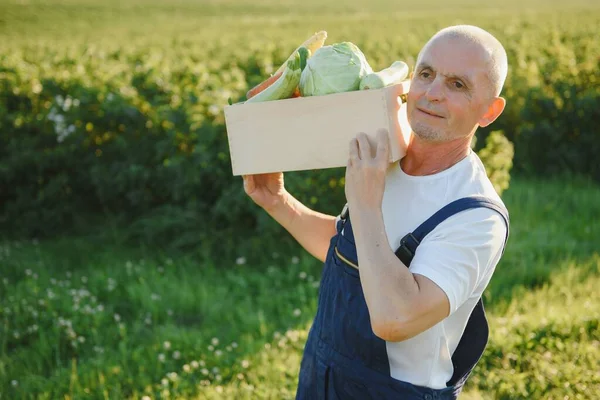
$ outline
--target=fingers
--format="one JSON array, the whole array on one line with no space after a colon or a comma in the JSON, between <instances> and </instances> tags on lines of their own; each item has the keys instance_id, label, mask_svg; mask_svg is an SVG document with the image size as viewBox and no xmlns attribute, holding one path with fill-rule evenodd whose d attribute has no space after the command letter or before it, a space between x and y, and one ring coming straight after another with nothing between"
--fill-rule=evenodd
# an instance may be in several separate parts
<instances>
[{"instance_id":1,"label":"fingers","mask_svg":"<svg viewBox=\"0 0 600 400\"><path fill-rule=\"evenodd\" d=\"M389 156L389 138L387 130L383 129L378 130L375 139L375 146L372 146L368 136L363 132L359 133L356 137L351 140L349 145L350 155L349 163L351 164L352 161L372 159L372 157L378 160L387 160Z\"/></svg>"},{"instance_id":2,"label":"fingers","mask_svg":"<svg viewBox=\"0 0 600 400\"><path fill-rule=\"evenodd\" d=\"M356 138L352 138L349 144L349 165L360 160L359 150L359 146L358 142Z\"/></svg>"},{"instance_id":3,"label":"fingers","mask_svg":"<svg viewBox=\"0 0 600 400\"><path fill-rule=\"evenodd\" d=\"M371 156L371 146L367 137L366 133L362 132L360 132L356 137L358 144L359 157L362 159L369 159Z\"/></svg>"},{"instance_id":4,"label":"fingers","mask_svg":"<svg viewBox=\"0 0 600 400\"><path fill-rule=\"evenodd\" d=\"M376 159L382 161L388 161L389 157L389 152L390 150L388 133L385 129L380 129L377 133L377 146Z\"/></svg>"},{"instance_id":5,"label":"fingers","mask_svg":"<svg viewBox=\"0 0 600 400\"><path fill-rule=\"evenodd\" d=\"M366 134L362 132L350 141L349 146L349 163L361 160L370 158L371 154L371 147Z\"/></svg>"},{"instance_id":6,"label":"fingers","mask_svg":"<svg viewBox=\"0 0 600 400\"><path fill-rule=\"evenodd\" d=\"M254 177L251 175L243 175L243 183L245 191L249 194L253 192L254 190L255 185L254 182Z\"/></svg>"}]
</instances>

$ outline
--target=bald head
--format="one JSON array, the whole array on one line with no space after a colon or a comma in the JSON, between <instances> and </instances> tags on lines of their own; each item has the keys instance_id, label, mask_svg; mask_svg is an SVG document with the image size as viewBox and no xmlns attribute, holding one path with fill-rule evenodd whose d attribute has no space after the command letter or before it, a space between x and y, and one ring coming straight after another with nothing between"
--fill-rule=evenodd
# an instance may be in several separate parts
<instances>
[{"instance_id":1,"label":"bald head","mask_svg":"<svg viewBox=\"0 0 600 400\"><path fill-rule=\"evenodd\" d=\"M508 65L506 51L500 42L492 35L488 32L478 27L469 25L458 25L445 28L439 31L428 41L419 54L417 61L417 65L419 65L423 52L434 42L441 40L456 40L467 43L473 44L481 49L487 62L488 69L487 74L491 93L495 96L499 96L503 87L507 74Z\"/></svg>"}]
</instances>

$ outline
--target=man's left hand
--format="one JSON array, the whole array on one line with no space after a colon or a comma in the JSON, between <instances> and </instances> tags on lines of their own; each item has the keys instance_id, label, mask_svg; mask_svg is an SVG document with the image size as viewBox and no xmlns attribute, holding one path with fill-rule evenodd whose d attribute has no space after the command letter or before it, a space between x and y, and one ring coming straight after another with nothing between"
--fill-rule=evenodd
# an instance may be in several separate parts
<instances>
[{"instance_id":1,"label":"man's left hand","mask_svg":"<svg viewBox=\"0 0 600 400\"><path fill-rule=\"evenodd\" d=\"M345 192L349 208L364 211L381 210L382 203L385 184L386 173L389 166L389 137L386 130L379 130L376 136L374 145L370 144L371 139L364 133L360 133L350 141L349 148L349 157L346 171L345 182Z\"/></svg>"}]
</instances>

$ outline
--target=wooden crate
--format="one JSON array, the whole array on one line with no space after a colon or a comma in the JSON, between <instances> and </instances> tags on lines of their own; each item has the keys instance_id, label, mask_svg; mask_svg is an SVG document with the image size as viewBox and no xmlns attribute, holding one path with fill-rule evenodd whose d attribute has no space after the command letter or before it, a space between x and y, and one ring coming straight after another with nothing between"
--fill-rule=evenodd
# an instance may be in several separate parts
<instances>
[{"instance_id":1,"label":"wooden crate","mask_svg":"<svg viewBox=\"0 0 600 400\"><path fill-rule=\"evenodd\" d=\"M339 93L321 96L302 97L258 103L228 105L224 109L233 175L240 175L320 169L346 166L349 154L349 141L360 132L364 132L370 137L374 137L379 128L385 128L390 134L390 162L395 162L404 156L411 132L406 115L406 103L400 99L408 92L410 84L408 80L398 84L380 89L376 89Z\"/></svg>"}]
</instances>

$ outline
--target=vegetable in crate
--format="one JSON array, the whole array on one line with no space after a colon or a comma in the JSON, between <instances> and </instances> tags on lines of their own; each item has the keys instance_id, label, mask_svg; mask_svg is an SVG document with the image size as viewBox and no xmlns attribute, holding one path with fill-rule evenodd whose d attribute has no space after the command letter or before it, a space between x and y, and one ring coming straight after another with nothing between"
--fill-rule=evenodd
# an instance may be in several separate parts
<instances>
[{"instance_id":1,"label":"vegetable in crate","mask_svg":"<svg viewBox=\"0 0 600 400\"><path fill-rule=\"evenodd\" d=\"M266 88L254 96L248 99L245 103L251 103L278 100L290 98L294 95L299 83L302 70L306 65L306 60L310 57L310 53L308 49L304 47L300 47L294 54L292 58L287 61L286 66L281 75L272 83Z\"/></svg>"},{"instance_id":2,"label":"vegetable in crate","mask_svg":"<svg viewBox=\"0 0 600 400\"><path fill-rule=\"evenodd\" d=\"M389 67L378 72L374 72L364 76L360 83L360 90L373 89L378 89L400 83L408 77L409 68L407 64L401 61L396 61Z\"/></svg>"},{"instance_id":3,"label":"vegetable in crate","mask_svg":"<svg viewBox=\"0 0 600 400\"><path fill-rule=\"evenodd\" d=\"M319 48L308 60L306 67L302 72L299 87L302 96L316 96L358 90L362 78L373 71L361 50L354 44L350 42L343 42Z\"/></svg>"},{"instance_id":4,"label":"vegetable in crate","mask_svg":"<svg viewBox=\"0 0 600 400\"><path fill-rule=\"evenodd\" d=\"M245 98L249 99L267 88L281 77L288 61L292 60L299 49L303 47L309 50L309 54L314 54L317 50L323 46L327 36L327 31L320 31L315 33L293 52L288 58L271 76L248 91ZM297 97L300 95L299 90L297 90L292 97Z\"/></svg>"},{"instance_id":5,"label":"vegetable in crate","mask_svg":"<svg viewBox=\"0 0 600 400\"><path fill-rule=\"evenodd\" d=\"M323 46L325 41L327 38L327 31L319 31L314 34L295 50L286 61L279 68L274 74L275 75L278 73L282 72L287 62L292 59L296 51L298 51L302 46L309 50L310 54L314 54L317 50Z\"/></svg>"}]
</instances>

